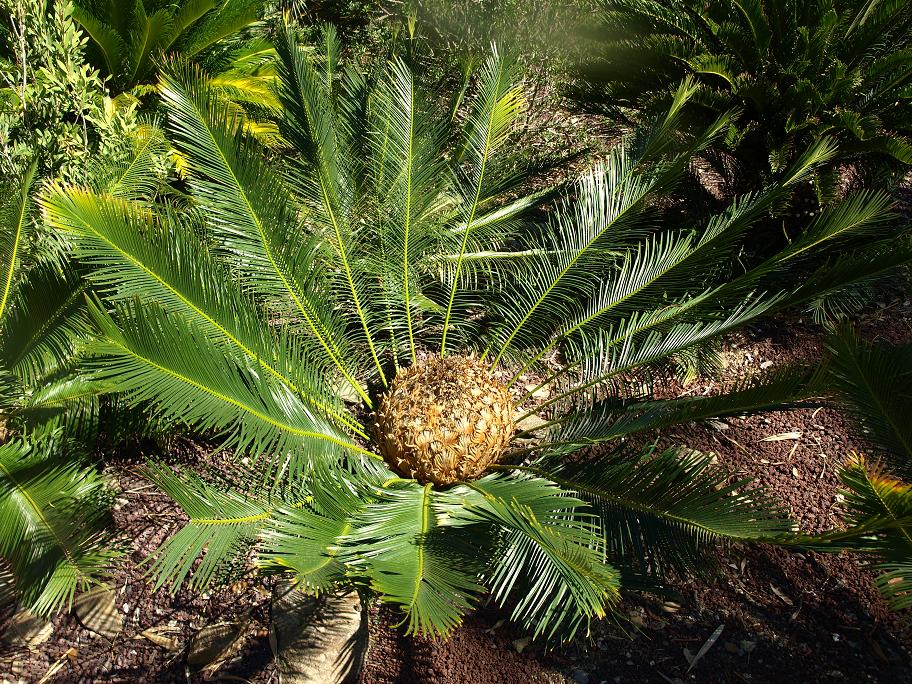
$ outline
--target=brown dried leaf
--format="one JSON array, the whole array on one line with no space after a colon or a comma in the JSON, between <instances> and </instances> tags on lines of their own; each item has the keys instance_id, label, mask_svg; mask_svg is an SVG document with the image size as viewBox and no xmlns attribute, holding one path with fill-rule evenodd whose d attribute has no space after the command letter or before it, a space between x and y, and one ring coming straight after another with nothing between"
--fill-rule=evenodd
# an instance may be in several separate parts
<instances>
[{"instance_id":1,"label":"brown dried leaf","mask_svg":"<svg viewBox=\"0 0 912 684\"><path fill-rule=\"evenodd\" d=\"M803 432L797 431L788 432L772 435L761 439L760 442L771 442L791 440L796 440L801 438Z\"/></svg>"},{"instance_id":2,"label":"brown dried leaf","mask_svg":"<svg viewBox=\"0 0 912 684\"><path fill-rule=\"evenodd\" d=\"M169 651L176 651L180 649L180 642L174 637L165 636L171 634L181 631L177 628L168 626L157 626L142 631L140 635L155 644L164 648Z\"/></svg>"},{"instance_id":3,"label":"brown dried leaf","mask_svg":"<svg viewBox=\"0 0 912 684\"><path fill-rule=\"evenodd\" d=\"M512 642L513 647L517 652L521 654L525 648L527 648L531 641L530 637L526 637L517 639Z\"/></svg>"},{"instance_id":4,"label":"brown dried leaf","mask_svg":"<svg viewBox=\"0 0 912 684\"><path fill-rule=\"evenodd\" d=\"M74 611L84 626L94 632L110 640L114 639L123 629L123 617L117 607L115 593L104 586L79 595L74 602Z\"/></svg>"},{"instance_id":5,"label":"brown dried leaf","mask_svg":"<svg viewBox=\"0 0 912 684\"><path fill-rule=\"evenodd\" d=\"M785 603L790 606L794 606L794 601L778 588L774 585L770 584L773 593Z\"/></svg>"},{"instance_id":6,"label":"brown dried leaf","mask_svg":"<svg viewBox=\"0 0 912 684\"><path fill-rule=\"evenodd\" d=\"M54 628L51 621L37 616L21 607L13 616L3 637L4 641L12 645L21 645L33 649L44 643L50 638Z\"/></svg>"},{"instance_id":7,"label":"brown dried leaf","mask_svg":"<svg viewBox=\"0 0 912 684\"><path fill-rule=\"evenodd\" d=\"M196 668L211 672L217 670L222 664L241 650L247 634L248 619L243 622L219 623L204 627L194 635L187 658L187 663Z\"/></svg>"}]
</instances>

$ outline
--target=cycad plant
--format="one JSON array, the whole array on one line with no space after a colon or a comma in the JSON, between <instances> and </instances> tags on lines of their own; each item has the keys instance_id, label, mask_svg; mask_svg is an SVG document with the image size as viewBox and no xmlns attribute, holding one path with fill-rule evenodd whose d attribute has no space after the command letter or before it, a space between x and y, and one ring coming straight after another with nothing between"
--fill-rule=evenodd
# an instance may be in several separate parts
<instances>
[{"instance_id":1,"label":"cycad plant","mask_svg":"<svg viewBox=\"0 0 912 684\"><path fill-rule=\"evenodd\" d=\"M836 161L852 164L869 182L884 174L907 170L912 160L912 42L912 8L906 1L828 0L819 3L796 0L745 0L737 3L720 0L600 0L592 46L596 57L582 68L574 96L589 108L608 113L616 120L637 123L665 106L675 84L688 75L700 84L700 94L691 102L686 122L698 129L723 111L739 109L724 145L741 163L742 179L751 184L784 170L819 135L829 135L840 144ZM836 189L834 173L821 174L820 195L830 198Z\"/></svg>"},{"instance_id":2,"label":"cycad plant","mask_svg":"<svg viewBox=\"0 0 912 684\"><path fill-rule=\"evenodd\" d=\"M277 39L281 135L289 147L269 161L254 136L193 67L175 66L160 82L170 138L181 157L191 204L125 200L90 188L54 186L41 197L45 220L67 240L97 294L89 309L98 336L87 348L91 378L196 433L220 433L238 458L218 476L204 477L153 462L147 474L184 509L190 520L149 562L158 584L205 586L254 547L261 567L292 573L302 589L318 593L352 581L400 608L409 633L447 635L485 592L537 635L567 637L618 599L620 567L655 576L670 567L700 568L707 540L772 538L790 528L766 495L733 482L700 454L623 447L623 437L677 422L752 410L819 394L819 374L776 374L718 397L652 401L649 390L669 362L696 364L709 341L763 314L904 263L912 254L909 242L876 240L890 205L885 196L869 192L820 215L806 236L747 273L733 270L740 239L751 224L833 152L824 142L805 152L777 186L741 198L726 212L690 229L662 228L659 198L688 163L668 142L692 89L684 86L652 131L630 138L581 178L544 223L527 218L538 196L523 196L516 172L497 163L524 105L508 59L494 52L479 71L457 127L426 104L405 64L394 59L377 75L341 66L340 44L330 27L317 49L302 45L288 26ZM832 256L831 268L796 282L791 266L822 252ZM863 231L872 238L864 253L839 253L841 239ZM723 116L696 142L704 146L726 126Z\"/></svg>"},{"instance_id":3,"label":"cycad plant","mask_svg":"<svg viewBox=\"0 0 912 684\"><path fill-rule=\"evenodd\" d=\"M160 0L82 0L74 3L74 18L92 38L96 67L112 78L112 85L116 92L127 91L139 84L149 83L154 76L155 63L165 52L178 52L186 59L198 59L220 42L247 27L260 18L265 4L263 0L183 0L179 2ZM254 52L268 49L261 43L257 43ZM249 57L249 45L243 51Z\"/></svg>"},{"instance_id":4,"label":"cycad plant","mask_svg":"<svg viewBox=\"0 0 912 684\"><path fill-rule=\"evenodd\" d=\"M105 483L87 453L87 435L96 433L100 397L106 390L77 371L79 347L90 333L84 298L86 287L69 263L59 259L33 227L30 197L35 173L35 163L16 186L6 188L4 204L0 208L0 372L0 558L9 567L19 602L34 612L47 615L71 603L76 591L99 583L110 568L109 497Z\"/></svg>"},{"instance_id":5,"label":"cycad plant","mask_svg":"<svg viewBox=\"0 0 912 684\"><path fill-rule=\"evenodd\" d=\"M861 341L851 327L844 323L830 334L827 345L831 357L826 363L837 401L861 429L872 452L865 456L850 453L839 474L843 486L846 529L831 531L809 539L799 540L799 544L825 551L853 548L865 551L864 562L878 572L875 584L895 610L912 607L912 484L912 394L908 388L912 375L912 348L908 345L892 347Z\"/></svg>"}]
</instances>

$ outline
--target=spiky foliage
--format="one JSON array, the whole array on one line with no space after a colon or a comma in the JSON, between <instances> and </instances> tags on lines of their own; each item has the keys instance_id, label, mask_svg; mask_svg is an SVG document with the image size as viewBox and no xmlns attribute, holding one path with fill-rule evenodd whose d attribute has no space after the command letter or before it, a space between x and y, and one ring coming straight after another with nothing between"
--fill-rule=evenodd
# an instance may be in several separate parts
<instances>
[{"instance_id":1,"label":"spiky foliage","mask_svg":"<svg viewBox=\"0 0 912 684\"><path fill-rule=\"evenodd\" d=\"M37 614L48 615L72 603L75 592L96 585L109 570L114 553L109 549L111 538L108 511L108 497L103 479L73 448L61 440L60 432L46 427L40 431L7 439L0 447L0 555L10 565L19 601Z\"/></svg>"},{"instance_id":2,"label":"spiky foliage","mask_svg":"<svg viewBox=\"0 0 912 684\"><path fill-rule=\"evenodd\" d=\"M98 392L71 370L78 343L86 337L88 322L80 305L85 290L73 272L50 261L35 261L36 242L30 198L35 172L34 163L16 187L7 188L0 216L0 231L3 290L0 299L0 555L10 566L18 599L36 613L48 614L72 602L74 592L95 583L106 570L112 554L101 549L108 536L104 533L107 502L100 476L58 426L56 420L67 418L68 432L79 431L94 417Z\"/></svg>"},{"instance_id":3,"label":"spiky foliage","mask_svg":"<svg viewBox=\"0 0 912 684\"><path fill-rule=\"evenodd\" d=\"M868 528L873 530L869 536L870 542L879 560L873 564L884 573L877 577L877 586L888 599L895 610L912 606L912 487L886 475L878 468L868 465L863 458L858 458L841 470L840 477L847 488L845 506L848 512L847 521L854 529Z\"/></svg>"},{"instance_id":4,"label":"spiky foliage","mask_svg":"<svg viewBox=\"0 0 912 684\"><path fill-rule=\"evenodd\" d=\"M33 610L46 615L71 603L75 592L102 580L113 554L102 549L109 540L109 497L96 465L85 453L97 438L101 423L107 438L146 429L145 422L122 410L107 396L109 388L81 372L80 360L91 331L86 300L90 289L79 273L85 267L65 259L65 242L36 223L33 198L37 182L35 163L14 187L4 188L0 217L0 265L3 285L0 311L0 555L10 564L19 600ZM162 133L152 126L143 126L130 161L100 161L82 173L97 191L144 204L154 195L160 179L156 169L165 153Z\"/></svg>"},{"instance_id":5,"label":"spiky foliage","mask_svg":"<svg viewBox=\"0 0 912 684\"><path fill-rule=\"evenodd\" d=\"M260 18L265 4L263 0L183 0L179 2L160 0L82 0L74 3L74 18L91 37L93 49L89 56L94 58L95 66L111 77L117 92L129 91L134 85L148 83L154 73L156 60L168 52L176 52L187 58L198 58L218 43L247 27ZM259 44L243 47L239 57L250 59L250 51L259 52L266 48ZM243 76L242 71L223 76L238 85Z\"/></svg>"},{"instance_id":6,"label":"spiky foliage","mask_svg":"<svg viewBox=\"0 0 912 684\"><path fill-rule=\"evenodd\" d=\"M907 481L912 480L912 369L912 349L908 346L892 348L860 341L852 328L844 324L828 339L828 347L834 357L829 367L835 379L835 387L844 399L843 405L864 430L866 438L879 448L889 463L891 471Z\"/></svg>"},{"instance_id":7,"label":"spiky foliage","mask_svg":"<svg viewBox=\"0 0 912 684\"><path fill-rule=\"evenodd\" d=\"M627 122L638 122L665 106L669 93L680 79L690 75L701 89L689 108L686 124L699 128L722 111L739 110L724 146L739 157L747 174L755 169L778 174L817 136L829 135L839 142L839 161L852 162L857 170L876 175L907 169L912 160L912 118L909 100L912 81L912 9L907 2L869 0L806 2L799 0L709 0L601 0L592 45L599 55L582 69L574 96L587 106ZM822 174L819 191L827 196L835 189L833 174Z\"/></svg>"},{"instance_id":8,"label":"spiky foliage","mask_svg":"<svg viewBox=\"0 0 912 684\"><path fill-rule=\"evenodd\" d=\"M149 473L189 515L189 523L150 561L161 583L204 585L256 542L261 565L293 572L304 589L321 592L344 580L362 583L402 609L408 632L440 635L450 631L486 589L537 635L565 638L607 611L618 595L618 566L659 570L703 564L702 548L710 540L768 538L789 528L760 492L734 494L702 456L612 452L586 466L596 445L664 425L732 412L745 412L821 394L818 374L763 377L728 396L653 402L645 389L667 362L767 312L808 299L911 258L903 244L863 268L836 250L846 236L877 232L889 210L889 200L872 193L823 213L804 237L748 272L732 274L741 239L755 221L833 152L825 143L807 150L776 185L740 199L710 222L685 229L658 228L658 200L688 163L669 143L692 89L680 88L669 113L584 175L544 225L523 218L536 199L518 194L516 175L498 161L524 106L507 57L494 52L476 75L458 128L429 108L404 64L394 58L375 79L340 65L336 33L328 27L317 50L301 44L288 26L277 40L281 138L289 144L278 165L268 162L255 137L194 68L178 66L164 76L159 88L193 205L189 208L126 200L84 187L52 187L41 198L46 220L66 237L100 299L93 306L92 378L172 420L215 434L257 467L237 466L235 482L209 481L156 466ZM501 402L510 392L517 433L488 475L469 468L447 488L396 474L384 460L388 413L403 406L428 426L434 411L453 426L479 410L462 391ZM396 392L429 367L447 368L473 358L464 389L434 379L412 390L428 401L410 402ZM796 280L791 265L828 252L842 268ZM471 442L501 448L499 428L486 420L470 428ZM722 118L696 142L706 146L725 126ZM371 442L375 421L385 434Z\"/></svg>"}]
</instances>

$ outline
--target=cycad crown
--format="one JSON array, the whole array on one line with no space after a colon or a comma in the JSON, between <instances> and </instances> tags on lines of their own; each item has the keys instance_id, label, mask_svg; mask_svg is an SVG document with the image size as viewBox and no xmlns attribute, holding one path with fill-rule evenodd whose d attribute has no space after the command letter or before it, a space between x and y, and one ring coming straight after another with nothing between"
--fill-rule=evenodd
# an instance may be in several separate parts
<instances>
[{"instance_id":1,"label":"cycad crown","mask_svg":"<svg viewBox=\"0 0 912 684\"><path fill-rule=\"evenodd\" d=\"M507 388L482 364L472 357L453 356L441 357L435 355L419 361L398 373L380 403L375 424L377 442L389 466L406 477L439 485L447 485L460 480L476 480L504 453L514 434L513 397Z\"/></svg>"}]
</instances>

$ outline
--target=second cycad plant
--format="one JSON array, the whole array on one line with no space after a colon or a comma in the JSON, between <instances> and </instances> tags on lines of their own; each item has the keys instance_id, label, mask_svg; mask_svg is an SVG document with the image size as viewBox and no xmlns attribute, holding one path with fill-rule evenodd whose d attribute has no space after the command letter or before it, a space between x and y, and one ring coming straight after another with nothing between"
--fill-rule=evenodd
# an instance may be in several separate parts
<instances>
[{"instance_id":1,"label":"second cycad plant","mask_svg":"<svg viewBox=\"0 0 912 684\"><path fill-rule=\"evenodd\" d=\"M824 143L807 152L779 186L742 199L701 228L684 231L657 230L655 196L686 168L688 154L672 154L665 143L691 86L679 88L672 111L648 134L629 140L583 177L545 224L521 219L536 198L515 199L518 176L496 160L522 112L522 96L505 57L493 53L478 74L467 113L451 120L419 97L411 71L396 59L374 80L339 65L340 46L330 28L318 50L307 49L288 28L277 42L285 158L270 164L245 126L192 69L174 67L159 86L192 201L188 208L152 201L126 201L81 188L51 188L42 199L46 219L66 235L99 296L90 309L99 334L88 350L92 374L177 425L226 436L226 445L257 466L236 464L234 487L154 464L147 472L186 512L190 520L157 554L151 566L160 586L185 580L200 588L254 543L264 569L292 572L302 588L316 593L352 581L401 608L408 632L445 636L486 592L537 635L567 638L618 600L620 566L648 573L700 564L702 543L713 538L770 538L790 528L775 504L709 466L707 457L676 451L634 453L594 446L670 423L750 410L818 391L808 374L772 376L722 397L652 402L643 379L665 359L685 359L709 340L771 310L888 268L909 256L907 248L881 249L878 261L844 254L834 270L792 282L792 264L884 219L889 203L880 195L864 196L820 216L802 239L748 273L730 276L741 235L831 151ZM725 126L724 117L705 136L704 143Z\"/></svg>"}]
</instances>

